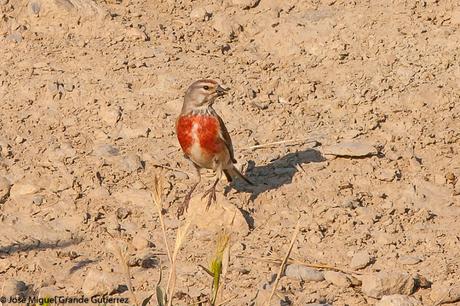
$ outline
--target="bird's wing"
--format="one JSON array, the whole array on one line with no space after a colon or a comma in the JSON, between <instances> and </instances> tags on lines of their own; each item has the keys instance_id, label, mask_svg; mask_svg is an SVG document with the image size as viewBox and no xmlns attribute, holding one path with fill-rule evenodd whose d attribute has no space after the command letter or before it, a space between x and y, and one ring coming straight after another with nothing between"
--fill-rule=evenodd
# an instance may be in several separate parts
<instances>
[{"instance_id":1,"label":"bird's wing","mask_svg":"<svg viewBox=\"0 0 460 306\"><path fill-rule=\"evenodd\" d=\"M234 152L233 148L232 141L224 123L221 117L217 115L216 115L218 119L220 126L220 132L221 132L220 136L223 141L225 144L230 154L230 157L233 163L235 163L237 162L234 157Z\"/></svg>"}]
</instances>

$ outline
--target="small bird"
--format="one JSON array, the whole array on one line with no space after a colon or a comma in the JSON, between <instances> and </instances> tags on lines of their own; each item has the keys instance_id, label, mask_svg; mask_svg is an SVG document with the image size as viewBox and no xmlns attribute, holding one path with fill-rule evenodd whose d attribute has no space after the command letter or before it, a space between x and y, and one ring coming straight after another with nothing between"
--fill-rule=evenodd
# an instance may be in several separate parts
<instances>
[{"instance_id":1,"label":"small bird","mask_svg":"<svg viewBox=\"0 0 460 306\"><path fill-rule=\"evenodd\" d=\"M223 121L212 107L217 97L223 96L228 90L219 85L216 81L208 79L203 79L193 82L186 92L182 109L180 114L176 121L176 134L181 147L185 155L193 164L197 174L197 180L186 195L183 203L178 209L177 214L179 218L187 209L193 192L201 180L201 175L200 170L203 168L212 169L216 174L216 179L211 188L204 193L203 198L209 195L207 206L208 208L212 201L216 201L216 187L221 177L223 172L229 182L232 182L232 178L236 176L240 177L249 184L253 185L253 183L243 176L240 172L234 165L236 161L234 157L234 152L231 139Z\"/></svg>"}]
</instances>

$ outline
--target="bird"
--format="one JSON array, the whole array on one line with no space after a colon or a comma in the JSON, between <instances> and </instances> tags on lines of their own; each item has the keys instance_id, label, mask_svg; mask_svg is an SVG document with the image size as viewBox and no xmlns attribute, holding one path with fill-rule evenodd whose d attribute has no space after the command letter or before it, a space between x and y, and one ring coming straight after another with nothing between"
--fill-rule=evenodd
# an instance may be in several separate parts
<instances>
[{"instance_id":1,"label":"bird","mask_svg":"<svg viewBox=\"0 0 460 306\"><path fill-rule=\"evenodd\" d=\"M202 199L209 195L207 205L207 210L210 206L212 201L216 201L216 187L223 173L226 177L228 182L232 182L234 177L239 177L249 184L254 185L251 181L244 176L235 166L236 160L234 156L234 151L232 141L224 122L214 109L213 105L217 98L223 96L227 93L228 89L220 85L217 81L209 79L201 79L192 83L186 91L182 108L180 113L176 121L176 134L180 145L185 157L191 161L194 167L197 178L186 195L182 204L178 207L177 216L179 217L187 210L192 194L201 180L201 169L212 169L216 174L216 178L211 187L203 194Z\"/></svg>"}]
</instances>

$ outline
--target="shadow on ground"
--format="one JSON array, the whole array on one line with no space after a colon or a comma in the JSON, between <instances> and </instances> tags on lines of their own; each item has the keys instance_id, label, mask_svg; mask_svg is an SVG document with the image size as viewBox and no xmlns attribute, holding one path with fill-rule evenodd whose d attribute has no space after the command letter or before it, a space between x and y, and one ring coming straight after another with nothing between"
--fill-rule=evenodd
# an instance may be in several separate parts
<instances>
[{"instance_id":1,"label":"shadow on ground","mask_svg":"<svg viewBox=\"0 0 460 306\"><path fill-rule=\"evenodd\" d=\"M292 182L292 178L297 171L296 165L315 162L321 162L325 160L320 151L313 149L307 149L307 150L290 153L284 156L274 160L265 165L257 166L254 161L249 160L246 175L256 186L249 186L243 182L239 181L233 183L225 189L225 193L229 193L231 187L232 188L238 191L251 193L250 201L254 201L260 194L269 190L276 189L284 185Z\"/></svg>"},{"instance_id":2,"label":"shadow on ground","mask_svg":"<svg viewBox=\"0 0 460 306\"><path fill-rule=\"evenodd\" d=\"M38 241L36 243L20 244L14 244L6 246L0 246L0 255L11 255L17 252L22 252L34 250L57 249L64 248L73 245L79 244L83 239L72 239L65 241L60 241L53 243L46 243Z\"/></svg>"}]
</instances>

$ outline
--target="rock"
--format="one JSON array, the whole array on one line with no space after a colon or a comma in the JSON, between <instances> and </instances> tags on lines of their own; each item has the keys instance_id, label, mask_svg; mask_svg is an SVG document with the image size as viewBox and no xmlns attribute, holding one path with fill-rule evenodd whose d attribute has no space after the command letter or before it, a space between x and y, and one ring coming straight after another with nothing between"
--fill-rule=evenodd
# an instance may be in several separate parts
<instances>
[{"instance_id":1,"label":"rock","mask_svg":"<svg viewBox=\"0 0 460 306\"><path fill-rule=\"evenodd\" d=\"M241 30L241 25L240 25L232 19L227 16L223 14L219 13L212 19L214 20L213 27L215 30L230 38L233 37L237 36Z\"/></svg>"},{"instance_id":2,"label":"rock","mask_svg":"<svg viewBox=\"0 0 460 306\"><path fill-rule=\"evenodd\" d=\"M133 237L132 244L136 250L142 250L147 248L153 244L148 240L146 239L144 235L138 233Z\"/></svg>"},{"instance_id":3,"label":"rock","mask_svg":"<svg viewBox=\"0 0 460 306\"><path fill-rule=\"evenodd\" d=\"M131 210L127 208L123 207L119 207L116 212L116 215L119 220L123 220L127 218L128 216L132 214Z\"/></svg>"},{"instance_id":4,"label":"rock","mask_svg":"<svg viewBox=\"0 0 460 306\"><path fill-rule=\"evenodd\" d=\"M43 204L44 200L44 196L42 195L34 195L32 199L32 203L38 206L41 206L39 205Z\"/></svg>"},{"instance_id":5,"label":"rock","mask_svg":"<svg viewBox=\"0 0 460 306\"><path fill-rule=\"evenodd\" d=\"M4 203L6 201L10 194L11 185L9 181L4 177L0 177L0 204Z\"/></svg>"},{"instance_id":6,"label":"rock","mask_svg":"<svg viewBox=\"0 0 460 306\"><path fill-rule=\"evenodd\" d=\"M285 275L288 277L298 279L304 281L316 281L316 282L325 280L324 279L324 277L323 272L318 270L300 265L295 264L291 264L286 267L285 271Z\"/></svg>"},{"instance_id":7,"label":"rock","mask_svg":"<svg viewBox=\"0 0 460 306\"><path fill-rule=\"evenodd\" d=\"M29 9L32 14L37 15L41 12L40 11L41 7L40 2L35 1L31 1L30 3L29 1Z\"/></svg>"},{"instance_id":8,"label":"rock","mask_svg":"<svg viewBox=\"0 0 460 306\"><path fill-rule=\"evenodd\" d=\"M404 295L394 294L396 295L389 295L383 296L381 300L376 303L375 306L422 306L422 303L418 300L416 298Z\"/></svg>"},{"instance_id":9,"label":"rock","mask_svg":"<svg viewBox=\"0 0 460 306\"><path fill-rule=\"evenodd\" d=\"M363 250L354 254L351 261L350 266L351 268L355 270L362 269L369 265L371 262L372 264L373 259L367 251Z\"/></svg>"},{"instance_id":10,"label":"rock","mask_svg":"<svg viewBox=\"0 0 460 306\"><path fill-rule=\"evenodd\" d=\"M394 180L396 176L396 171L393 169L384 169L379 173L378 178L379 180L383 181L390 182Z\"/></svg>"},{"instance_id":11,"label":"rock","mask_svg":"<svg viewBox=\"0 0 460 306\"><path fill-rule=\"evenodd\" d=\"M190 18L195 20L204 21L205 21L209 14L205 8L203 7L197 7L193 9L192 10L190 14Z\"/></svg>"},{"instance_id":12,"label":"rock","mask_svg":"<svg viewBox=\"0 0 460 306\"><path fill-rule=\"evenodd\" d=\"M108 144L96 144L93 149L93 153L95 156L104 157L111 157L119 155L119 149L112 146Z\"/></svg>"},{"instance_id":13,"label":"rock","mask_svg":"<svg viewBox=\"0 0 460 306\"><path fill-rule=\"evenodd\" d=\"M193 222L198 228L213 232L217 232L221 231L222 227L227 227L229 231L230 231L242 234L247 234L249 230L249 226L241 212L235 205L231 203L221 195L217 193L217 201L211 204L209 208L207 208L207 197L203 199L198 195L191 199L187 213L187 218L193 218Z\"/></svg>"},{"instance_id":14,"label":"rock","mask_svg":"<svg viewBox=\"0 0 460 306\"><path fill-rule=\"evenodd\" d=\"M135 172L135 171L143 169L143 165L140 158L137 154L131 153L127 154L121 158L120 164L121 168L128 172Z\"/></svg>"},{"instance_id":15,"label":"rock","mask_svg":"<svg viewBox=\"0 0 460 306\"><path fill-rule=\"evenodd\" d=\"M127 27L125 30L125 36L131 40L133 41L137 40L148 41L149 39L148 35L145 32L145 31L139 28L135 27Z\"/></svg>"},{"instance_id":16,"label":"rock","mask_svg":"<svg viewBox=\"0 0 460 306\"><path fill-rule=\"evenodd\" d=\"M331 271L325 271L324 273L324 277L326 281L338 287L345 288L347 288L351 286L351 282L349 278L345 274L341 272Z\"/></svg>"},{"instance_id":17,"label":"rock","mask_svg":"<svg viewBox=\"0 0 460 306\"><path fill-rule=\"evenodd\" d=\"M436 303L433 304L438 305L446 303L452 303L460 301L460 282L458 281L452 280L448 281L436 283L432 286L432 290L430 295L431 299Z\"/></svg>"},{"instance_id":18,"label":"rock","mask_svg":"<svg viewBox=\"0 0 460 306\"><path fill-rule=\"evenodd\" d=\"M28 287L23 281L19 281L11 279L4 281L2 285L2 296L11 297L15 297L19 296L20 297L24 297Z\"/></svg>"},{"instance_id":19,"label":"rock","mask_svg":"<svg viewBox=\"0 0 460 306\"><path fill-rule=\"evenodd\" d=\"M68 143L63 143L59 146L60 147L53 150L49 150L48 153L48 158L52 161L63 161L65 158L72 157L76 156L76 150Z\"/></svg>"},{"instance_id":20,"label":"rock","mask_svg":"<svg viewBox=\"0 0 460 306\"><path fill-rule=\"evenodd\" d=\"M12 186L10 190L10 196L13 198L17 198L21 196L34 194L40 191L39 187L35 185L27 183L17 183Z\"/></svg>"},{"instance_id":21,"label":"rock","mask_svg":"<svg viewBox=\"0 0 460 306\"><path fill-rule=\"evenodd\" d=\"M324 147L322 151L323 155L328 155L348 157L362 157L376 155L377 151L375 147L369 144L359 142L351 141L344 141L344 142L337 144L329 146Z\"/></svg>"},{"instance_id":22,"label":"rock","mask_svg":"<svg viewBox=\"0 0 460 306\"><path fill-rule=\"evenodd\" d=\"M11 146L5 139L1 138L0 139L0 157L7 157L12 156L12 148Z\"/></svg>"},{"instance_id":23,"label":"rock","mask_svg":"<svg viewBox=\"0 0 460 306\"><path fill-rule=\"evenodd\" d=\"M7 36L6 35L6 40L12 41L13 42L18 43L22 42L23 38L21 34L22 33L16 32L18 31L13 31L12 33Z\"/></svg>"},{"instance_id":24,"label":"rock","mask_svg":"<svg viewBox=\"0 0 460 306\"><path fill-rule=\"evenodd\" d=\"M114 107L110 107L102 110L99 114L102 120L108 124L108 125L113 126L120 120L122 113L122 109L118 106Z\"/></svg>"},{"instance_id":25,"label":"rock","mask_svg":"<svg viewBox=\"0 0 460 306\"><path fill-rule=\"evenodd\" d=\"M414 265L419 263L423 260L420 258L415 256L411 256L405 255L407 256L402 256L398 259L401 264L408 265Z\"/></svg>"},{"instance_id":26,"label":"rock","mask_svg":"<svg viewBox=\"0 0 460 306\"><path fill-rule=\"evenodd\" d=\"M413 293L415 286L415 281L412 276L406 273L400 273L396 272L392 273L388 272L380 272L374 274L364 275L361 280L363 285L362 288L363 293L370 297L376 298L380 298L385 295L400 294L409 295Z\"/></svg>"},{"instance_id":27,"label":"rock","mask_svg":"<svg viewBox=\"0 0 460 306\"><path fill-rule=\"evenodd\" d=\"M15 139L15 143L17 144L21 144L25 142L27 140L23 137L18 135Z\"/></svg>"},{"instance_id":28,"label":"rock","mask_svg":"<svg viewBox=\"0 0 460 306\"><path fill-rule=\"evenodd\" d=\"M82 290L85 296L92 297L98 295L105 295L110 294L116 292L119 286L123 284L121 274L110 272L100 271L95 269L91 269L86 276L82 286Z\"/></svg>"},{"instance_id":29,"label":"rock","mask_svg":"<svg viewBox=\"0 0 460 306\"><path fill-rule=\"evenodd\" d=\"M237 6L240 8L244 9L248 9L256 7L259 4L260 0L232 0L233 5Z\"/></svg>"}]
</instances>

